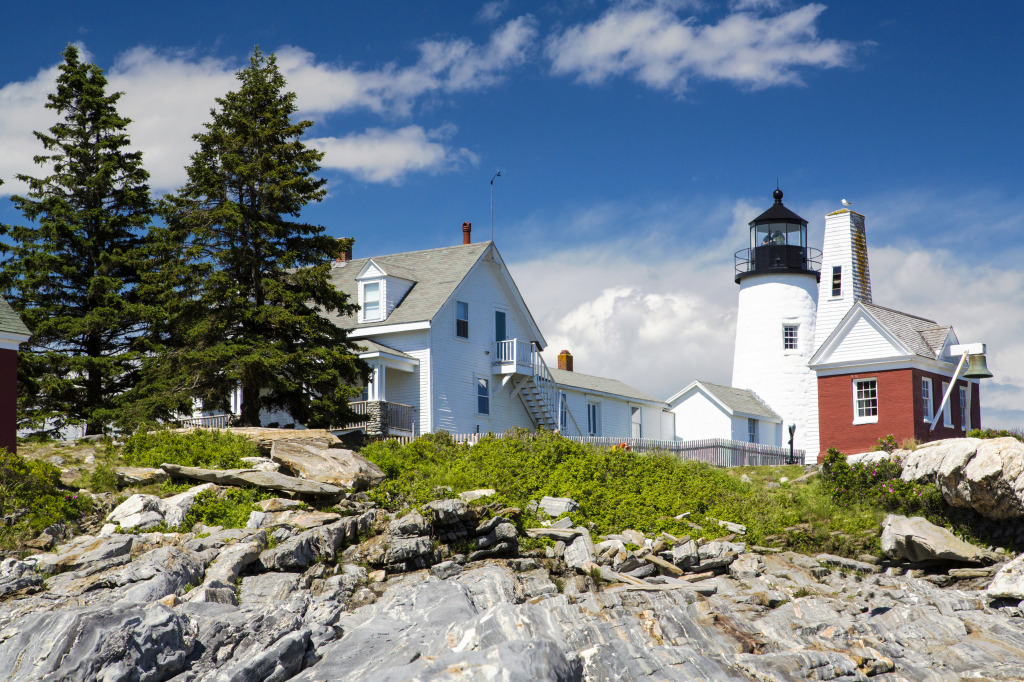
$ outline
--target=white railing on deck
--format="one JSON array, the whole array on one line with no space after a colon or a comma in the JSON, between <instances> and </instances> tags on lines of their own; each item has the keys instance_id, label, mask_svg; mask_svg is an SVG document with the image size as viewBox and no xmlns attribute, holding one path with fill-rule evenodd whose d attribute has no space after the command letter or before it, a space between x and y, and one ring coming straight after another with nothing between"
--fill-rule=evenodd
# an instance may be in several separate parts
<instances>
[{"instance_id":1,"label":"white railing on deck","mask_svg":"<svg viewBox=\"0 0 1024 682\"><path fill-rule=\"evenodd\" d=\"M180 427L187 428L187 427L198 428L226 428L234 415L228 414L221 414L219 415L212 415L184 418L176 420Z\"/></svg>"},{"instance_id":2,"label":"white railing on deck","mask_svg":"<svg viewBox=\"0 0 1024 682\"><path fill-rule=\"evenodd\" d=\"M517 338L496 341L494 349L494 364L512 364L528 366L531 364L532 343L520 342Z\"/></svg>"}]
</instances>

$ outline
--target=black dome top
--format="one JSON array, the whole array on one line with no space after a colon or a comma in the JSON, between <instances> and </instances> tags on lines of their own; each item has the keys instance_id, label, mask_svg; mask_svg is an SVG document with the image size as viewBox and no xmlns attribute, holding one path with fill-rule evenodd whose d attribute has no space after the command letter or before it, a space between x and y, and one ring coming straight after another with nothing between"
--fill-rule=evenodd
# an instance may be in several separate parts
<instances>
[{"instance_id":1,"label":"black dome top","mask_svg":"<svg viewBox=\"0 0 1024 682\"><path fill-rule=\"evenodd\" d=\"M783 194L782 190L777 188L773 193L774 203L771 207L748 224L751 226L764 223L793 222L801 223L806 225L807 221L787 208L782 203Z\"/></svg>"}]
</instances>

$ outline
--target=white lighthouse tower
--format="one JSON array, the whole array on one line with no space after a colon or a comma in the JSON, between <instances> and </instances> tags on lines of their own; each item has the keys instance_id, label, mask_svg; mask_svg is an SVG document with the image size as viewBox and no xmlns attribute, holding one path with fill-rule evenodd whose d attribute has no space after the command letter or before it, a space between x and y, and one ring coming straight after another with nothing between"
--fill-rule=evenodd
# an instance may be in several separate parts
<instances>
[{"instance_id":1,"label":"white lighthouse tower","mask_svg":"<svg viewBox=\"0 0 1024 682\"><path fill-rule=\"evenodd\" d=\"M787 444L789 439L788 427L795 425L794 447L804 450L811 463L819 453L817 377L807 364L816 349L815 338L820 252L807 246L807 222L782 204L783 191L775 189L773 206L749 223L749 247L736 253L736 282L740 285L732 381L732 387L752 390L783 419L782 432L777 442Z\"/></svg>"},{"instance_id":2,"label":"white lighthouse tower","mask_svg":"<svg viewBox=\"0 0 1024 682\"><path fill-rule=\"evenodd\" d=\"M824 236L822 268L825 278L820 284L818 299L818 312L815 334L815 350L819 347L834 330L853 305L857 302L872 303L872 298L866 241L865 216L844 208L827 214Z\"/></svg>"}]
</instances>

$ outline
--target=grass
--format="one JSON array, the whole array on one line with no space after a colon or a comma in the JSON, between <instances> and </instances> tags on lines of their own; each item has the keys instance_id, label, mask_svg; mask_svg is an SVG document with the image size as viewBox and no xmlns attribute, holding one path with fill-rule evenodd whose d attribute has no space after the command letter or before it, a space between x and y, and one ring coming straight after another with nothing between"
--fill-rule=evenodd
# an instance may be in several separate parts
<instances>
[{"instance_id":1,"label":"grass","mask_svg":"<svg viewBox=\"0 0 1024 682\"><path fill-rule=\"evenodd\" d=\"M662 530L677 536L696 532L674 516L690 511L688 520L702 526L708 539L725 533L709 517L746 525L745 541L755 544L775 544L811 552L822 551L850 556L878 550L878 527L888 510L875 500L837 499L820 475L804 483L769 489L765 484L787 476L791 481L804 473L801 466L761 467L722 469L659 454L646 455L579 444L549 433L512 432L503 437L486 436L475 446L455 444L447 434L432 434L402 446L394 441L374 443L361 452L388 474L385 483L370 494L383 507L397 511L405 504L418 505L435 498L439 490L452 497L461 491L486 487L496 489L495 501L524 510L519 525L528 527L540 521L526 511L528 503L545 495L572 497L581 507L571 515L575 523L591 523L597 533L604 534L632 528L651 536ZM801 531L786 530L799 524L807 524ZM750 483L739 480L746 473Z\"/></svg>"}]
</instances>

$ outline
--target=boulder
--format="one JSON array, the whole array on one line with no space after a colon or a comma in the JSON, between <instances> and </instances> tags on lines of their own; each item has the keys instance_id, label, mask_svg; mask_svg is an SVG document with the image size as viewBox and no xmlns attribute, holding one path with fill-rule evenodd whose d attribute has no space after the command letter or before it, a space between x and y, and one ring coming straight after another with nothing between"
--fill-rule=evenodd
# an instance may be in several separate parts
<instances>
[{"instance_id":1,"label":"boulder","mask_svg":"<svg viewBox=\"0 0 1024 682\"><path fill-rule=\"evenodd\" d=\"M388 534L394 537L414 537L430 534L430 523L417 511L413 511L408 514L392 521L389 525Z\"/></svg>"},{"instance_id":2,"label":"boulder","mask_svg":"<svg viewBox=\"0 0 1024 682\"><path fill-rule=\"evenodd\" d=\"M246 529L255 529L266 528L281 525L286 525L306 529L313 528L336 521L342 517L338 514L328 512L293 510L276 512L252 512L246 525Z\"/></svg>"},{"instance_id":3,"label":"boulder","mask_svg":"<svg viewBox=\"0 0 1024 682\"><path fill-rule=\"evenodd\" d=\"M431 501L421 506L427 517L434 525L441 526L453 525L463 520L468 520L476 518L476 512L464 501L460 499L444 499Z\"/></svg>"},{"instance_id":4,"label":"boulder","mask_svg":"<svg viewBox=\"0 0 1024 682\"><path fill-rule=\"evenodd\" d=\"M385 478L383 471L376 465L353 451L341 448L326 448L315 442L278 439L272 444L271 459L301 478L359 491L379 485Z\"/></svg>"},{"instance_id":5,"label":"boulder","mask_svg":"<svg viewBox=\"0 0 1024 682\"><path fill-rule=\"evenodd\" d=\"M38 573L56 573L75 570L93 563L130 555L133 544L133 537L128 535L96 536L79 536L69 543L58 547L56 553L35 555L26 559Z\"/></svg>"},{"instance_id":6,"label":"boulder","mask_svg":"<svg viewBox=\"0 0 1024 682\"><path fill-rule=\"evenodd\" d=\"M947 530L934 525L922 517L907 517L891 514L882 522L881 549L890 557L914 562L937 561L948 561L979 564L996 562L999 557L993 553L960 540Z\"/></svg>"},{"instance_id":7,"label":"boulder","mask_svg":"<svg viewBox=\"0 0 1024 682\"><path fill-rule=\"evenodd\" d=\"M114 472L120 486L142 486L161 483L167 479L167 474L162 469L141 467L115 467Z\"/></svg>"},{"instance_id":8,"label":"boulder","mask_svg":"<svg viewBox=\"0 0 1024 682\"><path fill-rule=\"evenodd\" d=\"M729 565L728 570L729 574L734 578L738 580L749 580L758 577L764 571L765 567L764 562L759 555L746 553L748 554L741 554Z\"/></svg>"},{"instance_id":9,"label":"boulder","mask_svg":"<svg viewBox=\"0 0 1024 682\"><path fill-rule=\"evenodd\" d=\"M700 559L696 543L691 540L675 546L671 549L672 563L680 568L687 569L700 563Z\"/></svg>"},{"instance_id":10,"label":"boulder","mask_svg":"<svg viewBox=\"0 0 1024 682\"><path fill-rule=\"evenodd\" d=\"M991 599L1003 598L1017 600L1024 600L1024 554L1021 554L1000 568L985 591L986 596Z\"/></svg>"},{"instance_id":11,"label":"boulder","mask_svg":"<svg viewBox=\"0 0 1024 682\"><path fill-rule=\"evenodd\" d=\"M343 489L337 486L285 475L277 472L269 472L250 469L214 470L168 464L163 464L162 468L172 477L206 481L227 486L252 486L299 495L307 495L315 497L337 497L344 493Z\"/></svg>"},{"instance_id":12,"label":"boulder","mask_svg":"<svg viewBox=\"0 0 1024 682\"><path fill-rule=\"evenodd\" d=\"M274 444L280 440L306 443L324 448L341 447L342 443L340 439L329 431L322 429L286 429L259 427L233 427L224 430L247 438L253 441L261 452L268 456L271 452Z\"/></svg>"},{"instance_id":13,"label":"boulder","mask_svg":"<svg viewBox=\"0 0 1024 682\"><path fill-rule=\"evenodd\" d=\"M459 498L466 502L471 502L484 497L492 496L497 492L493 489L476 489L478 490L465 491L459 494Z\"/></svg>"},{"instance_id":14,"label":"boulder","mask_svg":"<svg viewBox=\"0 0 1024 682\"><path fill-rule=\"evenodd\" d=\"M190 489L182 493L162 499L156 496L139 494L133 495L115 508L106 518L107 523L119 525L122 530L145 530L163 523L172 528L182 524L199 494L208 490L216 492L218 487L210 482Z\"/></svg>"},{"instance_id":15,"label":"boulder","mask_svg":"<svg viewBox=\"0 0 1024 682\"><path fill-rule=\"evenodd\" d=\"M567 566L571 568L582 568L585 564L594 560L594 546L589 531L582 527L578 527L579 534L566 544L564 552L564 560Z\"/></svg>"},{"instance_id":16,"label":"boulder","mask_svg":"<svg viewBox=\"0 0 1024 682\"><path fill-rule=\"evenodd\" d=\"M280 470L280 464L268 458L260 457L244 457L240 459L247 464L249 468L255 469L261 471L269 471L276 472Z\"/></svg>"},{"instance_id":17,"label":"boulder","mask_svg":"<svg viewBox=\"0 0 1024 682\"><path fill-rule=\"evenodd\" d=\"M644 535L638 531L631 529L627 529L620 532L625 542L632 544L638 547L644 547L646 543L646 539Z\"/></svg>"},{"instance_id":18,"label":"boulder","mask_svg":"<svg viewBox=\"0 0 1024 682\"><path fill-rule=\"evenodd\" d=\"M579 505L575 500L565 497L554 497L544 496L539 503L540 508L552 517L556 517L567 512L571 513L579 509Z\"/></svg>"}]
</instances>

